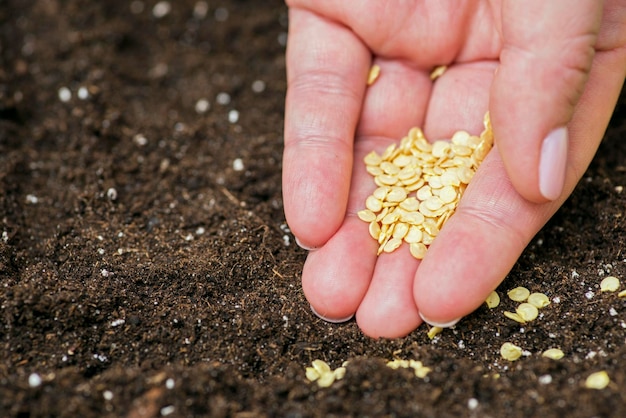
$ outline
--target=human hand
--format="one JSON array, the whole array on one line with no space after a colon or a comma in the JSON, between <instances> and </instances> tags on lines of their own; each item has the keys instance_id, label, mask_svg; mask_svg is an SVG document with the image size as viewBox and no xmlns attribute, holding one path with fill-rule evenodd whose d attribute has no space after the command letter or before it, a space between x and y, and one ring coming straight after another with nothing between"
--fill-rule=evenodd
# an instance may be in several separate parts
<instances>
[{"instance_id":1,"label":"human hand","mask_svg":"<svg viewBox=\"0 0 626 418\"><path fill-rule=\"evenodd\" d=\"M596 151L616 103L626 72L626 2L622 0L538 1L469 1L461 2L421 1L403 2L308 0L290 0L285 127L285 147L283 165L283 194L287 221L302 247L311 249L302 272L303 290L313 309L326 320L339 322L356 314L356 321L365 334L375 337L398 337L410 333L426 318L430 324L449 325L477 308L508 273L528 243L571 193ZM367 225L355 216L375 187L362 162L370 150L382 151L391 143L396 143L414 126L422 127L428 139L448 138L459 129L479 134L486 110L490 111L496 144L478 170L456 210L421 261L413 259L405 247L376 257L377 244L369 235ZM366 89L366 77L373 62L381 67L381 77ZM432 68L445 64L449 69L433 83L428 76Z\"/></svg>"}]
</instances>

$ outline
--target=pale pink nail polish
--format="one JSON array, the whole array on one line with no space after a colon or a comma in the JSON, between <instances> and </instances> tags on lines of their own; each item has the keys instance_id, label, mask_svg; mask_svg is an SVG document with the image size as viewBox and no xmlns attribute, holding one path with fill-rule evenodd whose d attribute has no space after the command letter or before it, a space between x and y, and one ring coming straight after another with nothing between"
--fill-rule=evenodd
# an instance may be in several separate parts
<instances>
[{"instance_id":1,"label":"pale pink nail polish","mask_svg":"<svg viewBox=\"0 0 626 418\"><path fill-rule=\"evenodd\" d=\"M428 324L432 326L443 328L448 328L453 326L460 321L461 317L444 323L440 322L432 321L424 317L420 311L419 314L423 321Z\"/></svg>"},{"instance_id":2,"label":"pale pink nail polish","mask_svg":"<svg viewBox=\"0 0 626 418\"><path fill-rule=\"evenodd\" d=\"M541 194L548 200L555 200L561 195L564 186L568 147L568 132L566 127L562 127L554 130L549 133L544 140L541 149L539 168L539 189Z\"/></svg>"}]
</instances>

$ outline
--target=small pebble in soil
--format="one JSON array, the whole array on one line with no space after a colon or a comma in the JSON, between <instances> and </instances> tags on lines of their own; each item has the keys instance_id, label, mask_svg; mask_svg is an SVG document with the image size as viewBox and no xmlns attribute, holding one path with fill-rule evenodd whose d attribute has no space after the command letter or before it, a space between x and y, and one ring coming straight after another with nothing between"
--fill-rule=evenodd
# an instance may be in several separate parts
<instances>
[{"instance_id":1,"label":"small pebble in soil","mask_svg":"<svg viewBox=\"0 0 626 418\"><path fill-rule=\"evenodd\" d=\"M500 349L500 353L503 358L510 361L515 361L521 357L523 352L522 348L513 344L509 342L505 342Z\"/></svg>"},{"instance_id":2,"label":"small pebble in soil","mask_svg":"<svg viewBox=\"0 0 626 418\"><path fill-rule=\"evenodd\" d=\"M208 3L205 1L198 1L194 6L193 10L193 14L194 18L199 19L204 19L208 13L209 7Z\"/></svg>"},{"instance_id":3,"label":"small pebble in soil","mask_svg":"<svg viewBox=\"0 0 626 418\"><path fill-rule=\"evenodd\" d=\"M166 388L170 390L175 388L175 382L173 378L168 378L165 383Z\"/></svg>"},{"instance_id":4,"label":"small pebble in soil","mask_svg":"<svg viewBox=\"0 0 626 418\"><path fill-rule=\"evenodd\" d=\"M221 92L216 95L216 102L221 105L226 105L230 103L231 99L230 95L228 93L224 92Z\"/></svg>"},{"instance_id":5,"label":"small pebble in soil","mask_svg":"<svg viewBox=\"0 0 626 418\"><path fill-rule=\"evenodd\" d=\"M35 388L40 386L42 383L42 379L40 375L36 373L33 373L29 375L28 379L28 383L31 388Z\"/></svg>"},{"instance_id":6,"label":"small pebble in soil","mask_svg":"<svg viewBox=\"0 0 626 418\"><path fill-rule=\"evenodd\" d=\"M169 405L162 408L161 408L160 412L161 416L168 416L174 413L175 411L175 406L171 405Z\"/></svg>"},{"instance_id":7,"label":"small pebble in soil","mask_svg":"<svg viewBox=\"0 0 626 418\"><path fill-rule=\"evenodd\" d=\"M551 375L547 374L545 375L543 375L538 378L538 382L543 385L549 384L551 383L553 379Z\"/></svg>"},{"instance_id":8,"label":"small pebble in soil","mask_svg":"<svg viewBox=\"0 0 626 418\"><path fill-rule=\"evenodd\" d=\"M217 7L214 13L214 17L216 21L223 22L227 20L229 16L229 10L223 7Z\"/></svg>"},{"instance_id":9,"label":"small pebble in soil","mask_svg":"<svg viewBox=\"0 0 626 418\"><path fill-rule=\"evenodd\" d=\"M243 171L245 167L244 166L243 160L241 158L237 158L233 160L233 162L232 166L234 171Z\"/></svg>"},{"instance_id":10,"label":"small pebble in soil","mask_svg":"<svg viewBox=\"0 0 626 418\"><path fill-rule=\"evenodd\" d=\"M479 405L479 401L475 398L470 398L467 403L468 409L471 410L475 410Z\"/></svg>"},{"instance_id":11,"label":"small pebble in soil","mask_svg":"<svg viewBox=\"0 0 626 418\"><path fill-rule=\"evenodd\" d=\"M29 204L36 204L38 203L38 199L37 196L30 194L29 193L26 197L26 202Z\"/></svg>"},{"instance_id":12,"label":"small pebble in soil","mask_svg":"<svg viewBox=\"0 0 626 418\"><path fill-rule=\"evenodd\" d=\"M139 133L133 136L133 141L136 145L140 146L144 146L147 145L148 141L146 137L143 134Z\"/></svg>"},{"instance_id":13,"label":"small pebble in soil","mask_svg":"<svg viewBox=\"0 0 626 418\"><path fill-rule=\"evenodd\" d=\"M608 375L606 371L601 371L590 374L585 381L585 387L591 389L601 390L605 388L609 385L610 381L610 377Z\"/></svg>"},{"instance_id":14,"label":"small pebble in soil","mask_svg":"<svg viewBox=\"0 0 626 418\"><path fill-rule=\"evenodd\" d=\"M77 93L77 97L81 100L85 100L89 98L89 92L87 88L83 86L82 86L78 89Z\"/></svg>"},{"instance_id":15,"label":"small pebble in soil","mask_svg":"<svg viewBox=\"0 0 626 418\"><path fill-rule=\"evenodd\" d=\"M585 293L585 297L589 300L591 300L594 296L594 292L590 290Z\"/></svg>"},{"instance_id":16,"label":"small pebble in soil","mask_svg":"<svg viewBox=\"0 0 626 418\"><path fill-rule=\"evenodd\" d=\"M206 112L210 109L210 103L207 99L203 98L201 98L196 102L195 107L195 111L200 114L202 114Z\"/></svg>"},{"instance_id":17,"label":"small pebble in soil","mask_svg":"<svg viewBox=\"0 0 626 418\"><path fill-rule=\"evenodd\" d=\"M103 393L103 398L107 401L111 401L113 399L114 395L110 390L105 390Z\"/></svg>"},{"instance_id":18,"label":"small pebble in soil","mask_svg":"<svg viewBox=\"0 0 626 418\"><path fill-rule=\"evenodd\" d=\"M154 17L158 18L162 18L166 16L170 13L171 9L171 4L167 1L158 1L154 6L152 10L152 13Z\"/></svg>"},{"instance_id":19,"label":"small pebble in soil","mask_svg":"<svg viewBox=\"0 0 626 418\"><path fill-rule=\"evenodd\" d=\"M600 286L600 290L603 292L613 292L617 291L620 287L620 282L618 278L614 276L608 276L601 281Z\"/></svg>"},{"instance_id":20,"label":"small pebble in soil","mask_svg":"<svg viewBox=\"0 0 626 418\"><path fill-rule=\"evenodd\" d=\"M60 87L58 91L58 95L59 99L63 102L68 102L71 100L72 94L68 87Z\"/></svg>"},{"instance_id":21,"label":"small pebble in soil","mask_svg":"<svg viewBox=\"0 0 626 418\"><path fill-rule=\"evenodd\" d=\"M114 201L117 199L118 195L117 191L116 189L111 187L111 188L108 189L106 195L107 193L107 198L112 201Z\"/></svg>"},{"instance_id":22,"label":"small pebble in soil","mask_svg":"<svg viewBox=\"0 0 626 418\"><path fill-rule=\"evenodd\" d=\"M265 90L266 86L265 82L262 80L256 79L258 80L253 81L252 85L251 86L253 92L257 93L261 93Z\"/></svg>"},{"instance_id":23,"label":"small pebble in soil","mask_svg":"<svg viewBox=\"0 0 626 418\"><path fill-rule=\"evenodd\" d=\"M235 110L230 110L228 114L228 121L232 124L237 123L239 119L239 111Z\"/></svg>"}]
</instances>

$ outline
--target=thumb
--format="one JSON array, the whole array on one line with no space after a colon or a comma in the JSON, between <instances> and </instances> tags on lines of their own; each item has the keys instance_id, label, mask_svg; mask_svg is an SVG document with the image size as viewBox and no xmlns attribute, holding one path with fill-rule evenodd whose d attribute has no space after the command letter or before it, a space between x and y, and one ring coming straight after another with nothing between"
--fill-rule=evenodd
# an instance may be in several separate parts
<instances>
[{"instance_id":1,"label":"thumb","mask_svg":"<svg viewBox=\"0 0 626 418\"><path fill-rule=\"evenodd\" d=\"M502 31L503 44L500 56L500 64L492 85L490 100L490 111L494 133L506 170L516 190L526 199L536 202L555 200L562 194L567 167L568 139L567 125L584 90L595 52L594 48L602 17L602 1L596 0L529 0L525 1L505 0L502 6Z\"/></svg>"}]
</instances>

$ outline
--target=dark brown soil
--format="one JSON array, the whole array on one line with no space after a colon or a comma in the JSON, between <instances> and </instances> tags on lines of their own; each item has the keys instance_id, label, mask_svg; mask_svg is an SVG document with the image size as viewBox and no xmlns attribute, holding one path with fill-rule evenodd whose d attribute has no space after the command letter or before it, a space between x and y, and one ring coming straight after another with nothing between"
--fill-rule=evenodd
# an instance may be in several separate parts
<instances>
[{"instance_id":1,"label":"dark brown soil","mask_svg":"<svg viewBox=\"0 0 626 418\"><path fill-rule=\"evenodd\" d=\"M626 299L598 291L599 280L609 274L626 278L625 192L619 191L626 183L626 99L619 105L600 151L570 200L531 243L499 291L504 303L493 311L483 308L431 341L422 327L404 339L376 341L362 336L354 322L334 326L314 318L300 290L300 272L306 254L295 245L284 221L280 186L285 76L284 43L287 26L286 8L280 1L211 1L205 17L194 0L171 0L171 13L159 19L152 14L154 0L7 0L0 8L0 417L305 416L626 417ZM544 309L541 318L522 328L501 314L516 307L503 293L519 284L561 300ZM305 380L304 368L318 357L335 367L350 358L346 378L323 390ZM418 359L434 370L424 379L385 367L385 361L394 358ZM498 349L505 340L519 344L529 354L513 364L501 359ZM582 384L590 373L606 369L613 382L604 390L587 390ZM539 356L548 347L561 347L566 357L558 362ZM200 115L194 108L199 99L207 98L211 109ZM218 93L231 95L229 104L218 104ZM72 94L66 102L58 96L65 86ZM228 121L232 110L240 111L238 122Z\"/></svg>"}]
</instances>

